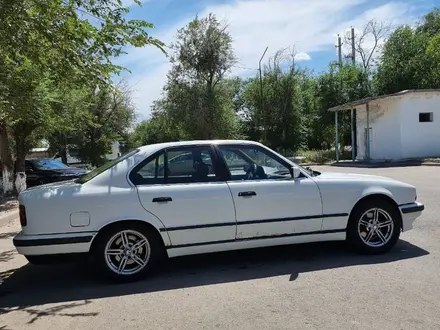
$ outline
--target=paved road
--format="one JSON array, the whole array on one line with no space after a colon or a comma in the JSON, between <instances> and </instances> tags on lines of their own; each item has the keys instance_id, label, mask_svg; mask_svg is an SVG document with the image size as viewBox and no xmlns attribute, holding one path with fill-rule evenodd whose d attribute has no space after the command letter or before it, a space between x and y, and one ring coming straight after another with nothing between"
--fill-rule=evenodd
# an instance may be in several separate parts
<instances>
[{"instance_id":1,"label":"paved road","mask_svg":"<svg viewBox=\"0 0 440 330\"><path fill-rule=\"evenodd\" d=\"M414 231L403 234L398 246L389 254L375 257L360 256L347 252L340 243L316 244L227 253L216 255L180 258L169 263L166 268L148 280L133 284L113 285L102 283L82 264L69 264L53 267L39 267L27 265L24 258L13 253L11 241L13 226L5 227L0 235L0 272L5 279L0 296L0 329L73 329L212 329L440 329L440 202L440 167L410 167L379 169L349 169L325 168L325 170L373 173L401 179L417 186L419 190L419 200L426 204L426 212L417 220Z\"/></svg>"}]
</instances>

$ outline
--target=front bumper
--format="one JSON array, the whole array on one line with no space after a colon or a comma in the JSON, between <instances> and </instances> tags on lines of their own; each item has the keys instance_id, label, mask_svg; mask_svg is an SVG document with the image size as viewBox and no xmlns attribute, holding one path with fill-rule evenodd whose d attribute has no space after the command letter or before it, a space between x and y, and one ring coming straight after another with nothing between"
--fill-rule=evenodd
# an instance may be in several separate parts
<instances>
[{"instance_id":1,"label":"front bumper","mask_svg":"<svg viewBox=\"0 0 440 330\"><path fill-rule=\"evenodd\" d=\"M45 255L58 254L81 253L89 252L93 239L97 233L93 232L68 233L60 234L29 235L24 235L22 231L13 238L13 243L19 253L25 255Z\"/></svg>"},{"instance_id":2,"label":"front bumper","mask_svg":"<svg viewBox=\"0 0 440 330\"><path fill-rule=\"evenodd\" d=\"M415 203L404 204L399 206L400 211L402 216L402 231L404 232L412 229L413 227L413 222L419 217L420 217L424 209L424 205L423 204L418 202L413 202Z\"/></svg>"}]
</instances>

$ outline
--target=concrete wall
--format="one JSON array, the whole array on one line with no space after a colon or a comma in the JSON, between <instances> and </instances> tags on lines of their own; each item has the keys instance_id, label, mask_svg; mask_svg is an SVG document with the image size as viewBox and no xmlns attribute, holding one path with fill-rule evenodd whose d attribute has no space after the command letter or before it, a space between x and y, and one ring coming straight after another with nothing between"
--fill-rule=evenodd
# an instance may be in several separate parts
<instances>
[{"instance_id":1,"label":"concrete wall","mask_svg":"<svg viewBox=\"0 0 440 330\"><path fill-rule=\"evenodd\" d=\"M399 106L400 120L401 124L402 158L436 157L440 156L440 92L429 92L421 93L419 92L405 95ZM429 113L433 112L433 122L419 122L419 112Z\"/></svg>"},{"instance_id":2,"label":"concrete wall","mask_svg":"<svg viewBox=\"0 0 440 330\"><path fill-rule=\"evenodd\" d=\"M400 98L390 98L370 102L369 107L370 146L370 156L372 160L400 159L402 157L401 132L399 121L399 104ZM361 160L366 158L366 135L367 119L366 106L364 105L356 108L357 142L357 159Z\"/></svg>"}]
</instances>

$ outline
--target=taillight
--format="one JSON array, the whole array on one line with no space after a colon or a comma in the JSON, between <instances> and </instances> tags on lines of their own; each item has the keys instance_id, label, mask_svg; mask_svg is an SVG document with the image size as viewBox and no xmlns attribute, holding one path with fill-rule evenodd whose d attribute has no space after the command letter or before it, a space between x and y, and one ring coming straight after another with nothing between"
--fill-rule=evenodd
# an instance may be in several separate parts
<instances>
[{"instance_id":1,"label":"taillight","mask_svg":"<svg viewBox=\"0 0 440 330\"><path fill-rule=\"evenodd\" d=\"M27 221L26 214L25 206L21 205L19 205L19 213L20 223L22 227L25 227L27 225Z\"/></svg>"}]
</instances>

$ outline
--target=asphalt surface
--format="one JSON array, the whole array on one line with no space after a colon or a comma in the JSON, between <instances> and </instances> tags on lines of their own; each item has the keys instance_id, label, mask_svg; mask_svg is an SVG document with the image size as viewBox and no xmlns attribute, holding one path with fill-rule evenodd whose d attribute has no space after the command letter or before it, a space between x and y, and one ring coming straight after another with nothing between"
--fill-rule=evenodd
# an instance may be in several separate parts
<instances>
[{"instance_id":1,"label":"asphalt surface","mask_svg":"<svg viewBox=\"0 0 440 330\"><path fill-rule=\"evenodd\" d=\"M403 234L396 248L386 255L376 256L361 256L351 253L340 243L320 243L179 258L169 262L156 274L142 282L119 285L104 283L85 264L75 263L52 266L30 266L22 256L15 254L12 244L12 236L18 225L10 225L0 228L0 273L5 282L0 287L0 329L57 329L187 329L432 329L440 329L440 203L440 167L419 167L373 169L321 167L316 169L343 172L372 173L396 178L415 185L418 189L418 199L427 206L423 215L416 221L414 230Z\"/></svg>"}]
</instances>

